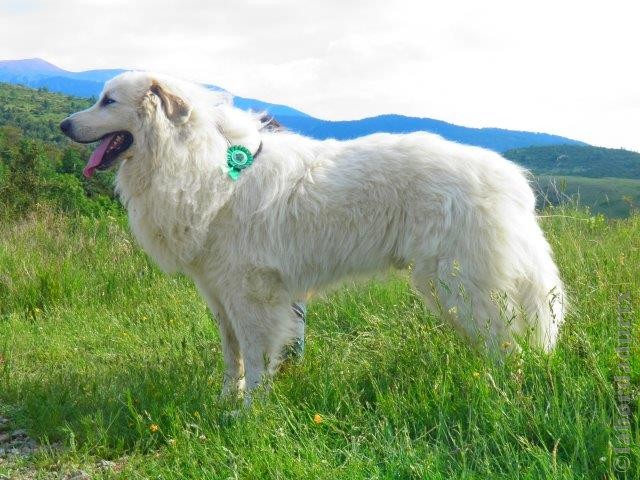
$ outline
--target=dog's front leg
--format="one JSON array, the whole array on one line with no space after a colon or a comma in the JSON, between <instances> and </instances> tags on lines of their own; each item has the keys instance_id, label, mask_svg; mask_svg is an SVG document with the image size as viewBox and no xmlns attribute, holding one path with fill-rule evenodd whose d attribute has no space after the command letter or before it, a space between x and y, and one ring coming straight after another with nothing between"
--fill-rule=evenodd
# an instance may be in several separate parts
<instances>
[{"instance_id":1,"label":"dog's front leg","mask_svg":"<svg viewBox=\"0 0 640 480\"><path fill-rule=\"evenodd\" d=\"M224 363L224 369L223 382L221 396L224 397L233 394L241 394L244 390L244 369L243 362L237 337L230 322L227 314L222 304L213 293L201 283L197 282L196 283L202 295L205 299L214 318L218 326Z\"/></svg>"},{"instance_id":2,"label":"dog's front leg","mask_svg":"<svg viewBox=\"0 0 640 480\"><path fill-rule=\"evenodd\" d=\"M236 333L243 361L245 385L245 405L250 404L252 393L260 386L269 387L268 382L277 369L282 359L283 342L280 338L281 325L289 320L291 313L291 306L287 303L277 307L261 305L250 301L246 298L233 304L229 307L230 319Z\"/></svg>"},{"instance_id":3,"label":"dog's front leg","mask_svg":"<svg viewBox=\"0 0 640 480\"><path fill-rule=\"evenodd\" d=\"M221 306L219 312L216 316L218 324L225 367L224 372L221 396L224 397L233 394L242 394L245 388L244 366L239 344L235 333L229 319Z\"/></svg>"},{"instance_id":4,"label":"dog's front leg","mask_svg":"<svg viewBox=\"0 0 640 480\"><path fill-rule=\"evenodd\" d=\"M237 338L243 362L245 378L245 403L250 404L252 392L274 374L281 361L284 347L295 335L294 324L291 320L292 313L290 296L283 287L278 273L269 269L254 268L244 276L243 284L235 288L226 289L229 294L225 299L225 309L229 315L229 321Z\"/></svg>"}]
</instances>

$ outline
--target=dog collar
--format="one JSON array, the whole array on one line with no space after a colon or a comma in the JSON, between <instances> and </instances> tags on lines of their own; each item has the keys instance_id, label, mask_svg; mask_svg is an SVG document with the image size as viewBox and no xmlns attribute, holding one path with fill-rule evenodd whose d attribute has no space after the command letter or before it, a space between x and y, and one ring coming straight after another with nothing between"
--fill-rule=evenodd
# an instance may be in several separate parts
<instances>
[{"instance_id":1,"label":"dog collar","mask_svg":"<svg viewBox=\"0 0 640 480\"><path fill-rule=\"evenodd\" d=\"M229 167L228 174L230 178L234 181L238 179L241 171L251 165L262 149L263 143L261 141L259 146L254 155L245 147L241 145L230 145L227 150L227 166Z\"/></svg>"}]
</instances>

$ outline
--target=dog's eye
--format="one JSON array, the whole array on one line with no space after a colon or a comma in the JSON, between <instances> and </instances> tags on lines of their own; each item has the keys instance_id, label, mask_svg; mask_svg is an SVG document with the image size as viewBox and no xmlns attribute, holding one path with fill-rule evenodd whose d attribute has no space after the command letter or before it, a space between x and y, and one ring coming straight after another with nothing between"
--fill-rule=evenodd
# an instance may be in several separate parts
<instances>
[{"instance_id":1,"label":"dog's eye","mask_svg":"<svg viewBox=\"0 0 640 480\"><path fill-rule=\"evenodd\" d=\"M115 102L116 101L111 98L107 97L103 97L102 101L101 102L101 106L106 106L115 103Z\"/></svg>"}]
</instances>

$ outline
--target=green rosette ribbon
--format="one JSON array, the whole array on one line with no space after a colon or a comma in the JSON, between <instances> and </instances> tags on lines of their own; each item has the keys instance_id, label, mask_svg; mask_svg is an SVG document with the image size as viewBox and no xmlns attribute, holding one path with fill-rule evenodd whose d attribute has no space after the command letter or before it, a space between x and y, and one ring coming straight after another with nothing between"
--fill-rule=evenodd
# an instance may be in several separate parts
<instances>
[{"instance_id":1,"label":"green rosette ribbon","mask_svg":"<svg viewBox=\"0 0 640 480\"><path fill-rule=\"evenodd\" d=\"M250 166L253 162L253 156L249 150L243 146L239 145L230 145L227 150L227 164L229 168L228 175L234 181L238 179L241 171Z\"/></svg>"}]
</instances>

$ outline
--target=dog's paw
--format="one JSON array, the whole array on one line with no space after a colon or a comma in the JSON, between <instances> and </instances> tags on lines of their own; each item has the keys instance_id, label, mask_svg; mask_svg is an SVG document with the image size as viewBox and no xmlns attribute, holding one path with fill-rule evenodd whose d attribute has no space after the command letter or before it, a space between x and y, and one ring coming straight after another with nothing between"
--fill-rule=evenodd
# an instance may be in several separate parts
<instances>
[{"instance_id":1,"label":"dog's paw","mask_svg":"<svg viewBox=\"0 0 640 480\"><path fill-rule=\"evenodd\" d=\"M222 412L220 418L220 424L224 426L229 426L240 420L244 416L247 411L247 408L241 408L239 409L235 409Z\"/></svg>"}]
</instances>

